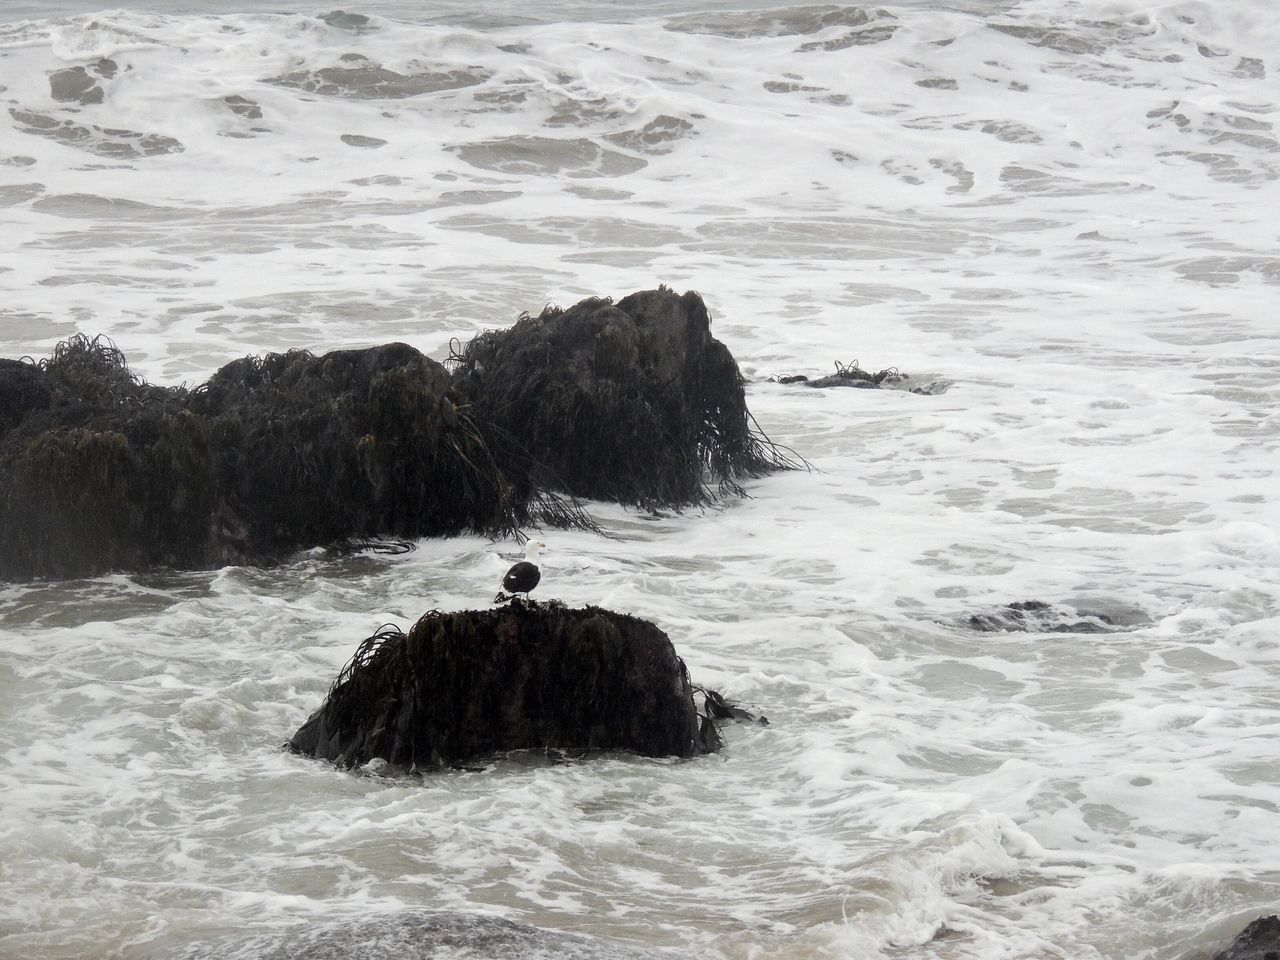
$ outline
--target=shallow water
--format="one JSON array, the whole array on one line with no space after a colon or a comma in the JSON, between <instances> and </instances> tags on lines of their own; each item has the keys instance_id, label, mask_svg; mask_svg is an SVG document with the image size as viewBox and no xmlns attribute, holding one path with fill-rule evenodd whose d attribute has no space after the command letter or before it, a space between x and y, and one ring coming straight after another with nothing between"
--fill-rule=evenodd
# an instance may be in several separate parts
<instances>
[{"instance_id":1,"label":"shallow water","mask_svg":"<svg viewBox=\"0 0 1280 960\"><path fill-rule=\"evenodd\" d=\"M243 353L406 341L430 353L545 305L665 284L700 291L749 379L748 402L763 428L815 467L752 482L750 498L689 515L653 518L593 504L615 539L545 530L542 595L649 616L671 635L695 679L767 713L770 725L730 727L724 755L682 764L616 756L549 765L518 758L422 781L352 776L279 752L362 637L428 610L486 604L516 547L475 538L426 542L404 557L305 555L287 566L0 586L0 957L134 959L199 938L410 907L487 912L552 929L724 958L1185 958L1213 951L1280 898L1279 508L1280 352L1275 318L1280 16L1261 4L1103 0L777 8L674 1L637 13L614 4L550 4L518 23L495 4L434 5L431 18L392 0L356 7L369 21L203 3L100 12L78 2L7 5L0 29L0 356L41 355L73 332L109 334L149 380L194 383ZM973 632L966 619L1030 597L1114 617L1109 633ZM853 359L945 391L812 390L763 382L773 374L822 374Z\"/></svg>"}]
</instances>

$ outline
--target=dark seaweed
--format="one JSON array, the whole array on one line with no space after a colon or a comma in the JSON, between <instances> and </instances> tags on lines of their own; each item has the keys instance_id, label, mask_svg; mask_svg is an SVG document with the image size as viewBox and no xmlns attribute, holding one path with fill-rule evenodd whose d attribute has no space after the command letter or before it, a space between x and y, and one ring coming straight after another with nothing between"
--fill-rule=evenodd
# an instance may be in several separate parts
<instances>
[{"instance_id":1,"label":"dark seaweed","mask_svg":"<svg viewBox=\"0 0 1280 960\"><path fill-rule=\"evenodd\" d=\"M407 633L386 625L364 641L336 679L323 706L292 736L289 749L348 768L378 759L419 771L454 766L505 751L554 748L561 750L627 749L646 756L689 757L719 748L719 735L702 731L687 671L666 634L649 621L590 606L580 609L517 600L499 609L425 613Z\"/></svg>"}]
</instances>

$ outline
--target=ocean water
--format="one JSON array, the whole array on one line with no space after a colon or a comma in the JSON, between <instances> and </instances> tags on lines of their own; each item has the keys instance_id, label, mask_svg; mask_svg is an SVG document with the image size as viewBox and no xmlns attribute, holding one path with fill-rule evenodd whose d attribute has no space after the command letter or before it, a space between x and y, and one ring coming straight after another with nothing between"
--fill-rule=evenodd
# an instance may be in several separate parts
<instances>
[{"instance_id":1,"label":"ocean water","mask_svg":"<svg viewBox=\"0 0 1280 960\"><path fill-rule=\"evenodd\" d=\"M372 2L336 10L213 0L101 10L82 0L0 6L0 356L41 355L73 332L110 335L150 381L197 383L233 357L299 346L317 351L401 340L430 353L545 305L666 285L700 291L748 379L752 413L814 468L762 478L721 508L659 518L592 504L614 538L546 530L541 595L649 616L669 633L696 679L768 714L770 724L729 726L723 755L680 764L612 755L556 764L520 757L420 780L349 774L280 752L362 637L430 610L485 606L517 547L473 537L427 542L403 557L304 555L285 565L0 586L0 956L7 960L140 960L195 940L423 908L491 915L616 944L726 960L1203 958L1280 901L1280 227L1280 9L1263 0L1021 0L792 6L689 0L643 5ZM1028 598L1109 619L1106 632L974 631L967 619ZM774 374L824 374L850 361L907 372L910 390L813 390L767 382Z\"/></svg>"}]
</instances>

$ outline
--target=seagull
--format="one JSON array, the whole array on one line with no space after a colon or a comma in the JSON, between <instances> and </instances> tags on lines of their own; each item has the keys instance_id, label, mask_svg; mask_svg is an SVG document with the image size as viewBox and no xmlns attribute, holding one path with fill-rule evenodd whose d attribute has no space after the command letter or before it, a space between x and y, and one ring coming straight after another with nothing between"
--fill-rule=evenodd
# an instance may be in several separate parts
<instances>
[{"instance_id":1,"label":"seagull","mask_svg":"<svg viewBox=\"0 0 1280 960\"><path fill-rule=\"evenodd\" d=\"M507 594L524 593L526 601L530 591L535 588L540 581L541 575L537 562L539 558L539 551L546 548L546 544L542 541L530 539L526 544L525 559L514 564L507 572L502 581L502 589ZM494 602L502 602L507 597L500 591Z\"/></svg>"}]
</instances>

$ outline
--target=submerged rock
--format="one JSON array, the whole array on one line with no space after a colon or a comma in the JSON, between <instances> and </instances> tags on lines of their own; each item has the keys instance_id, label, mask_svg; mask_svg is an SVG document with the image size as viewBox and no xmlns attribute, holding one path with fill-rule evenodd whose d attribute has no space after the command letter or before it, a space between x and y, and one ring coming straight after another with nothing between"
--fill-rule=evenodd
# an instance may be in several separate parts
<instances>
[{"instance_id":1,"label":"submerged rock","mask_svg":"<svg viewBox=\"0 0 1280 960\"><path fill-rule=\"evenodd\" d=\"M406 633L387 627L363 641L332 687L325 702L290 739L288 749L350 768L376 760L417 770L454 766L505 751L551 748L564 750L625 749L647 756L689 757L720 748L714 725L697 714L686 668L666 634L649 621L594 607L575 609L558 604L532 604L517 600L498 609L427 613Z\"/></svg>"},{"instance_id":2,"label":"submerged rock","mask_svg":"<svg viewBox=\"0 0 1280 960\"><path fill-rule=\"evenodd\" d=\"M874 373L864 370L860 367L858 361L855 360L847 364L836 362L834 373L823 377L812 378L806 375L786 375L772 378L773 382L784 384L793 384L798 383L813 388L849 387L856 388L878 388L884 385L896 385L910 378L895 368L890 368Z\"/></svg>"},{"instance_id":3,"label":"submerged rock","mask_svg":"<svg viewBox=\"0 0 1280 960\"><path fill-rule=\"evenodd\" d=\"M1213 960L1280 960L1280 915L1272 915L1254 920L1242 931L1227 949L1215 955Z\"/></svg>"},{"instance_id":4,"label":"submerged rock","mask_svg":"<svg viewBox=\"0 0 1280 960\"><path fill-rule=\"evenodd\" d=\"M558 960L656 960L673 955L658 951L642 951L603 939L550 931L488 915L411 909L395 913L308 924L257 934L239 934L154 953L150 960L358 960L525 960L554 957Z\"/></svg>"},{"instance_id":5,"label":"submerged rock","mask_svg":"<svg viewBox=\"0 0 1280 960\"><path fill-rule=\"evenodd\" d=\"M835 362L835 373L815 378L802 374L776 376L769 378L770 382L786 385L798 384L817 389L837 388L876 389L888 387L904 390L921 395L935 395L943 393L951 386L951 382L944 379L938 379L920 383L912 383L909 375L894 368L883 369L874 373L862 369L856 359L848 364Z\"/></svg>"},{"instance_id":6,"label":"submerged rock","mask_svg":"<svg viewBox=\"0 0 1280 960\"><path fill-rule=\"evenodd\" d=\"M31 412L47 408L53 400L53 389L47 377L33 364L7 359L0 359L0 437L16 426Z\"/></svg>"},{"instance_id":7,"label":"submerged rock","mask_svg":"<svg viewBox=\"0 0 1280 960\"><path fill-rule=\"evenodd\" d=\"M1138 611L1117 606L1112 609L1065 608L1037 600L1025 600L1010 603L989 612L971 615L963 623L970 629L982 632L1023 632L1093 634L1110 632L1146 622L1146 616Z\"/></svg>"},{"instance_id":8,"label":"submerged rock","mask_svg":"<svg viewBox=\"0 0 1280 960\"><path fill-rule=\"evenodd\" d=\"M735 720L756 722L761 725L768 725L769 721L764 715L757 716L733 701L727 699L717 691L698 686L694 689L702 694L704 699L703 713L712 720Z\"/></svg>"}]
</instances>

